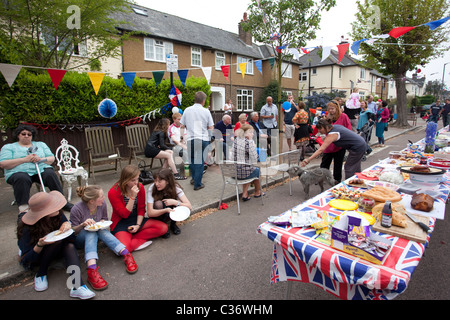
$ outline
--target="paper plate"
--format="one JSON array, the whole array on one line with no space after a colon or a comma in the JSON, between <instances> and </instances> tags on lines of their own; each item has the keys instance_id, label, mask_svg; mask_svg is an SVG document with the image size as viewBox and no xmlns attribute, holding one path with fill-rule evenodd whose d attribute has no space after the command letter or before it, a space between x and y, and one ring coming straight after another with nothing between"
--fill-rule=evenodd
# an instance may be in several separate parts
<instances>
[{"instance_id":1,"label":"paper plate","mask_svg":"<svg viewBox=\"0 0 450 320\"><path fill-rule=\"evenodd\" d=\"M358 208L358 204L352 201L343 199L334 199L328 202L328 204L332 207L336 209L343 210L347 210L349 211L354 210Z\"/></svg>"},{"instance_id":2,"label":"paper plate","mask_svg":"<svg viewBox=\"0 0 450 320\"><path fill-rule=\"evenodd\" d=\"M84 228L86 231L95 232L99 230L108 228L112 223L112 221L104 221L102 222L98 222L91 226L87 226Z\"/></svg>"},{"instance_id":3,"label":"paper plate","mask_svg":"<svg viewBox=\"0 0 450 320\"><path fill-rule=\"evenodd\" d=\"M184 206L179 206L175 208L173 212L172 210L169 215L172 220L175 221L182 221L187 219L190 215L190 209Z\"/></svg>"},{"instance_id":4,"label":"paper plate","mask_svg":"<svg viewBox=\"0 0 450 320\"><path fill-rule=\"evenodd\" d=\"M56 230L52 232L45 236L45 242L53 242L61 240L71 235L74 231L73 229L69 229L69 230L56 236L55 237L55 233L59 230Z\"/></svg>"}]
</instances>

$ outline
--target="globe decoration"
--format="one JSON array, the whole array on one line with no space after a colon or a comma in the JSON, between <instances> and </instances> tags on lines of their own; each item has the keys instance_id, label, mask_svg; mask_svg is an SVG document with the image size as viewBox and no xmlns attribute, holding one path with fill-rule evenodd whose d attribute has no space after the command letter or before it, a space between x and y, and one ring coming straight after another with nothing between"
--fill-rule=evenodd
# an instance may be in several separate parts
<instances>
[{"instance_id":1,"label":"globe decoration","mask_svg":"<svg viewBox=\"0 0 450 320\"><path fill-rule=\"evenodd\" d=\"M291 108L291 103L289 101L285 101L282 105L283 110L286 112L290 112Z\"/></svg>"},{"instance_id":2,"label":"globe decoration","mask_svg":"<svg viewBox=\"0 0 450 320\"><path fill-rule=\"evenodd\" d=\"M105 118L111 118L115 116L117 112L117 107L116 103L113 100L106 98L105 99L101 101L98 107L98 111L101 116Z\"/></svg>"},{"instance_id":3,"label":"globe decoration","mask_svg":"<svg viewBox=\"0 0 450 320\"><path fill-rule=\"evenodd\" d=\"M272 39L273 41L278 40L281 38L281 33L273 33L269 36L271 41Z\"/></svg>"}]
</instances>

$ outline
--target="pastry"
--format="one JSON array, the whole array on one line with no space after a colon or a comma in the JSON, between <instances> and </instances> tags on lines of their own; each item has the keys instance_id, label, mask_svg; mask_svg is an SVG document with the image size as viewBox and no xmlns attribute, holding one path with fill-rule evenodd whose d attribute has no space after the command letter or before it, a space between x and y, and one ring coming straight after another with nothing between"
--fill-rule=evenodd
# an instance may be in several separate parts
<instances>
[{"instance_id":1,"label":"pastry","mask_svg":"<svg viewBox=\"0 0 450 320\"><path fill-rule=\"evenodd\" d=\"M392 190L392 189L380 186L375 186L373 188L362 193L362 197L369 198L373 199L378 202L383 202L387 201L396 202L401 201L401 195L395 191Z\"/></svg>"},{"instance_id":2,"label":"pastry","mask_svg":"<svg viewBox=\"0 0 450 320\"><path fill-rule=\"evenodd\" d=\"M430 172L430 168L426 167L428 166L420 165L416 165L412 167L409 170L413 172L428 173Z\"/></svg>"},{"instance_id":3,"label":"pastry","mask_svg":"<svg viewBox=\"0 0 450 320\"><path fill-rule=\"evenodd\" d=\"M423 193L414 193L412 197L411 203L411 207L416 210L422 211L429 212L433 209L434 200L430 195Z\"/></svg>"},{"instance_id":4,"label":"pastry","mask_svg":"<svg viewBox=\"0 0 450 320\"><path fill-rule=\"evenodd\" d=\"M392 224L395 226L401 227L403 228L407 228L408 224L405 213L406 213L405 207L399 202L393 202L395 203L391 203L392 215ZM381 213L385 204L381 203L373 207L372 212L372 216L379 220L381 219Z\"/></svg>"}]
</instances>

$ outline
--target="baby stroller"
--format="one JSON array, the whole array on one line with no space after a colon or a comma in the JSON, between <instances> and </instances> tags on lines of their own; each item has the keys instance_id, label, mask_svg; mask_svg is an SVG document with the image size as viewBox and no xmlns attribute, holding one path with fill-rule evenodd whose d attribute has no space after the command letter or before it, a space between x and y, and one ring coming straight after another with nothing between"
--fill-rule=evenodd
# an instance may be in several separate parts
<instances>
[{"instance_id":1,"label":"baby stroller","mask_svg":"<svg viewBox=\"0 0 450 320\"><path fill-rule=\"evenodd\" d=\"M365 155L363 156L362 161L366 161L366 155L370 154L372 151L372 150L369 145L369 143L371 139L372 134L372 130L375 123L376 122L371 119L369 119L369 120L360 130L360 135L366 142L368 146L368 148Z\"/></svg>"}]
</instances>

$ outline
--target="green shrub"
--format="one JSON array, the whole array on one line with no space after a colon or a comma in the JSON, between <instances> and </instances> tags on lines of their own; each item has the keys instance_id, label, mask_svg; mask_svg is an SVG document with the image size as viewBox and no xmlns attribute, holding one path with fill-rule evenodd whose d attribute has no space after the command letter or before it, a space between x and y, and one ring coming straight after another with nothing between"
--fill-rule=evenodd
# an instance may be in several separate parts
<instances>
[{"instance_id":1,"label":"green shrub","mask_svg":"<svg viewBox=\"0 0 450 320\"><path fill-rule=\"evenodd\" d=\"M0 124L5 127L14 128L21 122L26 122L42 124L67 124L109 122L131 119L159 109L170 102L168 95L171 87L169 79L163 80L157 87L154 80L141 79L136 77L131 90L122 79L116 79L105 76L97 95L96 95L87 73L67 72L56 91L47 72L35 73L22 69L10 89L5 80L0 80ZM204 91L208 98L211 92L210 86L205 78L196 78L192 76L186 80L185 89L179 79L174 79L174 84L182 94L181 110L194 104L194 96L196 91ZM98 112L98 105L105 98L111 98L117 105L117 114L111 119L105 119ZM209 100L204 104L209 106ZM164 115L169 116L171 111Z\"/></svg>"}]
</instances>

